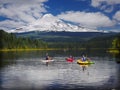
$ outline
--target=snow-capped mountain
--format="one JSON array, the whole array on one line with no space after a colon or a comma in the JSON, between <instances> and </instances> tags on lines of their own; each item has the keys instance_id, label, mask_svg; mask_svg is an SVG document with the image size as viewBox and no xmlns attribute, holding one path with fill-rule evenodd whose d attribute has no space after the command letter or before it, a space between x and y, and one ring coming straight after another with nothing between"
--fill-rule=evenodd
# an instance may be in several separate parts
<instances>
[{"instance_id":1,"label":"snow-capped mountain","mask_svg":"<svg viewBox=\"0 0 120 90\"><path fill-rule=\"evenodd\" d=\"M9 32L16 33L28 32L33 31L56 31L54 32L58 31L62 31L73 32L98 32L98 30L95 30L86 28L79 26L73 24L67 23L64 21L50 14L46 14L39 19L34 22L33 22L30 24L26 26L15 29L17 30L12 30Z\"/></svg>"}]
</instances>

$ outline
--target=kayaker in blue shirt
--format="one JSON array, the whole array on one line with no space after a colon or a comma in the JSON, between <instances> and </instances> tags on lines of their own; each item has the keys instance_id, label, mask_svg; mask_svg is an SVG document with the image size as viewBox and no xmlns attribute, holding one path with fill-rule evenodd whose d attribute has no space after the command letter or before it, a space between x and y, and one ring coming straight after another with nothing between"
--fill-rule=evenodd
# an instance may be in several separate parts
<instances>
[{"instance_id":1,"label":"kayaker in blue shirt","mask_svg":"<svg viewBox=\"0 0 120 90\"><path fill-rule=\"evenodd\" d=\"M84 55L82 55L82 61L86 61L87 59L88 58Z\"/></svg>"}]
</instances>

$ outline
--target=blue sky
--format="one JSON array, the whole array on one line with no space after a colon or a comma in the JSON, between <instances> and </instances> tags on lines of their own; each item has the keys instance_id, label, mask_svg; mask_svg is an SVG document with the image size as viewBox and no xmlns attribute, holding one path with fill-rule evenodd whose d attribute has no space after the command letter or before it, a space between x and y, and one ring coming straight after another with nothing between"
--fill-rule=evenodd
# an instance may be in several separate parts
<instances>
[{"instance_id":1,"label":"blue sky","mask_svg":"<svg viewBox=\"0 0 120 90\"><path fill-rule=\"evenodd\" d=\"M40 18L45 14L47 14L49 13L60 19L64 20L65 21L74 23L88 28L102 30L106 30L119 31L120 33L120 0L0 0L0 29L3 29L7 31L29 25L30 24L34 22Z\"/></svg>"}]
</instances>

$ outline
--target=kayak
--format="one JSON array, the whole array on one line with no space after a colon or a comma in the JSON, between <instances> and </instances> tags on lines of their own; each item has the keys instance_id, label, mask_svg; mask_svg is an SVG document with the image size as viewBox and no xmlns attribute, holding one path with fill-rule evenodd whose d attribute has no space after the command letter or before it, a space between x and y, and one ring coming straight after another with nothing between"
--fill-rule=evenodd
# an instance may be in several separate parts
<instances>
[{"instance_id":1,"label":"kayak","mask_svg":"<svg viewBox=\"0 0 120 90\"><path fill-rule=\"evenodd\" d=\"M73 62L75 60L71 58L66 58L66 61L69 62Z\"/></svg>"},{"instance_id":2,"label":"kayak","mask_svg":"<svg viewBox=\"0 0 120 90\"><path fill-rule=\"evenodd\" d=\"M76 63L84 65L90 64L94 64L94 62L90 61L86 60L88 61L83 61L80 59L76 61L78 62Z\"/></svg>"},{"instance_id":3,"label":"kayak","mask_svg":"<svg viewBox=\"0 0 120 90\"><path fill-rule=\"evenodd\" d=\"M53 62L55 60L40 60L43 62Z\"/></svg>"}]
</instances>

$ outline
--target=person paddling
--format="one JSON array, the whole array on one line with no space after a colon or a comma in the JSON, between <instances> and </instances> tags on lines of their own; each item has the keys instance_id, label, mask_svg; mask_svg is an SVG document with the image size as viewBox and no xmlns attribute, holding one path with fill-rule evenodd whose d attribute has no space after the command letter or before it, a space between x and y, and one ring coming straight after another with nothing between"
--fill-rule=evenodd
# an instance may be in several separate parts
<instances>
[{"instance_id":1,"label":"person paddling","mask_svg":"<svg viewBox=\"0 0 120 90\"><path fill-rule=\"evenodd\" d=\"M66 57L66 61L69 62L73 62L74 60L74 58L71 54L67 59Z\"/></svg>"},{"instance_id":2,"label":"person paddling","mask_svg":"<svg viewBox=\"0 0 120 90\"><path fill-rule=\"evenodd\" d=\"M49 60L51 60L50 55L49 57L48 53L46 53L46 58L44 59ZM48 63L49 63L47 60L46 64L48 67Z\"/></svg>"},{"instance_id":3,"label":"person paddling","mask_svg":"<svg viewBox=\"0 0 120 90\"><path fill-rule=\"evenodd\" d=\"M49 60L50 58L47 54L46 56L46 60Z\"/></svg>"},{"instance_id":4,"label":"person paddling","mask_svg":"<svg viewBox=\"0 0 120 90\"><path fill-rule=\"evenodd\" d=\"M83 62L87 61L88 60L86 56L84 55L82 55L82 58L81 58Z\"/></svg>"},{"instance_id":5,"label":"person paddling","mask_svg":"<svg viewBox=\"0 0 120 90\"><path fill-rule=\"evenodd\" d=\"M68 57L73 60L74 60L74 57L71 55Z\"/></svg>"},{"instance_id":6,"label":"person paddling","mask_svg":"<svg viewBox=\"0 0 120 90\"><path fill-rule=\"evenodd\" d=\"M46 54L46 60L51 60L51 58L48 54L47 52Z\"/></svg>"}]
</instances>

